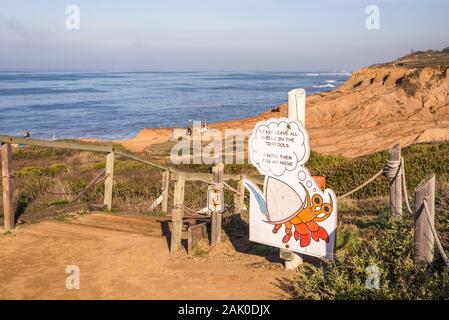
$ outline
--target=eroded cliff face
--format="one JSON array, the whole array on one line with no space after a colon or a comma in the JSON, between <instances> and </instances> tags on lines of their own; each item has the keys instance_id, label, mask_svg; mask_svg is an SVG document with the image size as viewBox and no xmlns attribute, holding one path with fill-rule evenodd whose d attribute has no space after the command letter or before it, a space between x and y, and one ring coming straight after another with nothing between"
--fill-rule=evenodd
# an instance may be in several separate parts
<instances>
[{"instance_id":1,"label":"eroded cliff face","mask_svg":"<svg viewBox=\"0 0 449 320\"><path fill-rule=\"evenodd\" d=\"M360 127L375 127L388 121L407 120L428 120L433 119L438 120L439 116L447 115L449 88L449 74L446 69L434 68L414 69L367 68L355 72L346 83L336 90L332 92L311 97L309 102L314 104L314 108L309 109L308 126L313 127L321 126L324 114L327 120L331 121L340 120L336 125L350 125Z\"/></svg>"},{"instance_id":2,"label":"eroded cliff face","mask_svg":"<svg viewBox=\"0 0 449 320\"><path fill-rule=\"evenodd\" d=\"M402 67L371 67L356 71L341 87L334 91L323 94L311 96L307 103L307 116L306 125L310 131L312 145L319 151L327 153L338 153L349 156L355 156L385 149L397 142L407 146L412 143L436 141L449 139L449 73L447 67L406 68ZM334 148L328 144L334 144Z\"/></svg>"}]
</instances>

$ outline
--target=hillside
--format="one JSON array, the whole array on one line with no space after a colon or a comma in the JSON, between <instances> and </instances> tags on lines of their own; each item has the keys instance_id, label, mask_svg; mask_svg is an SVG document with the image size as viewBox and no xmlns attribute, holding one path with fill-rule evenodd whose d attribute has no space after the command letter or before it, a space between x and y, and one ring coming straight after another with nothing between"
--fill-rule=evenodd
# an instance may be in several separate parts
<instances>
[{"instance_id":1,"label":"hillside","mask_svg":"<svg viewBox=\"0 0 449 320\"><path fill-rule=\"evenodd\" d=\"M406 146L414 143L439 141L449 139L449 74L447 70L449 66L449 53L439 52L435 53L410 55L393 62L378 66L373 66L356 71L351 76L338 90L323 94L311 96L308 101L307 108L307 124L311 137L312 147L319 152L347 155L351 157L370 153L388 148L396 141Z\"/></svg>"}]
</instances>

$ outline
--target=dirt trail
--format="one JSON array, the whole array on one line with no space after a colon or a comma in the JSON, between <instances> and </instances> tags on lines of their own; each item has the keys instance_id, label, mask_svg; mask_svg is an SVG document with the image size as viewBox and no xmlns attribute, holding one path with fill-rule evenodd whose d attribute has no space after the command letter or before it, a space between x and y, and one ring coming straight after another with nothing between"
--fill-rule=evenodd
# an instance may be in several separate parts
<instances>
[{"instance_id":1,"label":"dirt trail","mask_svg":"<svg viewBox=\"0 0 449 320\"><path fill-rule=\"evenodd\" d=\"M102 213L95 213L76 217L67 222L47 221L32 225L20 226L10 234L4 234L4 230L0 230L0 299L277 299L286 297L277 286L277 278L287 275L279 267L274 266L263 257L235 252L229 242L222 244L207 256L188 256L184 251L170 256L167 240L162 231L160 217L111 215ZM80 290L65 289L66 276L65 271L67 265L77 265L80 269Z\"/></svg>"}]
</instances>

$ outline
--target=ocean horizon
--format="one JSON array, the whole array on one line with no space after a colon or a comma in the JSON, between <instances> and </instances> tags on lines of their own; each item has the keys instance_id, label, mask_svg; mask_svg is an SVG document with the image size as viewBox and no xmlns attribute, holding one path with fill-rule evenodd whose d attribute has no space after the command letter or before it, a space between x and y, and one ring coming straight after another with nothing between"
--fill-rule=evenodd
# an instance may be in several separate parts
<instances>
[{"instance_id":1,"label":"ocean horizon","mask_svg":"<svg viewBox=\"0 0 449 320\"><path fill-rule=\"evenodd\" d=\"M0 134L20 136L23 130L29 130L33 138L52 139L75 138L124 139L135 136L142 128L181 127L186 125L187 120L214 122L237 119L253 116L287 101L287 92L296 88L305 88L308 95L330 90L346 81L350 74L346 72L265 72L173 71L5 71L0 71Z\"/></svg>"}]
</instances>

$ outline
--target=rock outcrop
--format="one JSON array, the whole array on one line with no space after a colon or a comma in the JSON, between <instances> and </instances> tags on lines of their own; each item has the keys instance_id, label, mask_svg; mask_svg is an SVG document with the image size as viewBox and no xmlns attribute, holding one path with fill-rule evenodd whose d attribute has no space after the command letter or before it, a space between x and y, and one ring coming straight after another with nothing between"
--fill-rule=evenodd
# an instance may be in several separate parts
<instances>
[{"instance_id":1,"label":"rock outcrop","mask_svg":"<svg viewBox=\"0 0 449 320\"><path fill-rule=\"evenodd\" d=\"M311 146L317 152L355 157L386 149L397 143L405 146L415 143L449 140L449 49L443 51L416 53L386 64L372 66L355 71L345 83L335 90L307 97L306 108L306 124L310 137ZM282 105L279 113L285 117L287 105ZM272 116L272 112L265 112L262 117Z\"/></svg>"}]
</instances>

